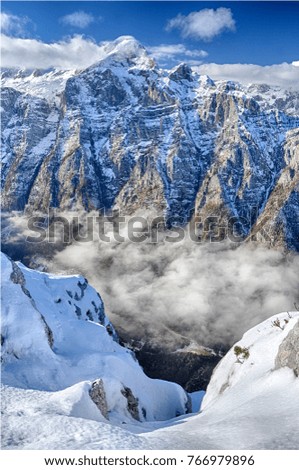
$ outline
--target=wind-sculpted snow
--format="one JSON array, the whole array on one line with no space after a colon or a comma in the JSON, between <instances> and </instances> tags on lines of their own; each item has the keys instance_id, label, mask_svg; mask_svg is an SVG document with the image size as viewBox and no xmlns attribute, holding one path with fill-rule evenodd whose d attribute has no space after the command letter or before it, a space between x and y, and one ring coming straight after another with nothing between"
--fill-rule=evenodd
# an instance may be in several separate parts
<instances>
[{"instance_id":1,"label":"wind-sculpted snow","mask_svg":"<svg viewBox=\"0 0 299 470\"><path fill-rule=\"evenodd\" d=\"M196 72L186 65L181 65L170 71L159 69L143 48L133 38L123 37L109 47L100 61L87 69L79 71L9 72L3 72L4 96L2 105L3 147L4 166L3 175L3 207L10 210L45 211L50 207L108 211L118 209L125 215L147 210L166 217L168 225L178 224L184 225L195 216L205 219L212 216L218 217L219 224L226 225L232 216L239 221L237 230L245 237L261 232L275 245L284 245L298 250L298 224L294 224L293 210L298 218L298 127L299 121L298 92L261 85L243 86L237 83L213 80Z\"/></svg>"},{"instance_id":2,"label":"wind-sculpted snow","mask_svg":"<svg viewBox=\"0 0 299 470\"><path fill-rule=\"evenodd\" d=\"M55 276L28 269L20 263L14 263L2 254L2 279L3 285L1 339L2 380L4 384L16 387L46 391L57 391L56 398L64 402L71 415L89 419L104 420L103 415L92 401L89 393L92 388L93 382L100 379L105 393L105 418L113 422L133 421L132 402L134 406L134 418L143 421L163 420L172 418L188 411L188 396L179 385L164 381L150 379L143 372L131 351L120 345L113 327L106 316L101 298L82 276Z\"/></svg>"}]
</instances>

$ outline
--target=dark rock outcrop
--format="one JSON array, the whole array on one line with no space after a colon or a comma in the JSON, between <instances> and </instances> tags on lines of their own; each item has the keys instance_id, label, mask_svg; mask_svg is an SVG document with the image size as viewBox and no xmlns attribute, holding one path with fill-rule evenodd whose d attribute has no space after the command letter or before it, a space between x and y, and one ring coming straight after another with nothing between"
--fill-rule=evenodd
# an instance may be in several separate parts
<instances>
[{"instance_id":1,"label":"dark rock outcrop","mask_svg":"<svg viewBox=\"0 0 299 470\"><path fill-rule=\"evenodd\" d=\"M90 397L102 414L107 420L109 420L108 409L107 401L104 386L102 379L98 379L92 383L91 390L90 388L89 393Z\"/></svg>"},{"instance_id":2,"label":"dark rock outcrop","mask_svg":"<svg viewBox=\"0 0 299 470\"><path fill-rule=\"evenodd\" d=\"M140 421L139 406L139 400L133 394L132 390L128 387L123 386L125 387L121 390L122 395L126 398L127 402L127 409L134 420Z\"/></svg>"},{"instance_id":3,"label":"dark rock outcrop","mask_svg":"<svg viewBox=\"0 0 299 470\"><path fill-rule=\"evenodd\" d=\"M277 369L283 367L288 367L293 370L296 377L299 377L299 320L288 334L281 344L278 351L275 362L275 366Z\"/></svg>"}]
</instances>

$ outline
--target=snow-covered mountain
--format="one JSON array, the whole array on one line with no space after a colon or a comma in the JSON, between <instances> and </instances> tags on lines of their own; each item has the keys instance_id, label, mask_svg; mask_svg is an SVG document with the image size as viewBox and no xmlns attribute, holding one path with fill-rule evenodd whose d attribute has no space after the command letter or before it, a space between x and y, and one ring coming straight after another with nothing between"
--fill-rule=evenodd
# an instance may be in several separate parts
<instances>
[{"instance_id":1,"label":"snow-covered mountain","mask_svg":"<svg viewBox=\"0 0 299 470\"><path fill-rule=\"evenodd\" d=\"M176 223L184 225L197 214L203 220L211 216L218 216L219 225L227 227L227 220L232 217L239 222L236 227L245 238L261 233L274 244L298 250L298 180L299 96L298 92L262 85L243 86L237 83L213 80L182 63L171 71L159 69L143 47L133 37L123 37L108 46L99 62L84 70L77 71L39 70L32 71L4 70L2 74L2 103L3 207L8 210L46 210L50 207L108 211L118 209L125 214L132 214L139 210L165 215L169 225ZM210 236L208 229L202 237Z\"/></svg>"},{"instance_id":2,"label":"snow-covered mountain","mask_svg":"<svg viewBox=\"0 0 299 470\"><path fill-rule=\"evenodd\" d=\"M105 315L101 298L82 276L54 276L27 269L22 264L13 262L2 255L3 286L1 343L2 347L2 444L3 448L48 449L216 449L294 449L298 448L299 422L299 312L287 312L276 315L248 331L233 347L217 366L202 402L201 412L189 416L185 414L188 404L187 395L179 385L147 378L130 351L118 344L115 331ZM203 393L195 395L198 400Z\"/></svg>"},{"instance_id":3,"label":"snow-covered mountain","mask_svg":"<svg viewBox=\"0 0 299 470\"><path fill-rule=\"evenodd\" d=\"M2 254L2 307L1 342L2 380L4 384L24 389L31 389L47 391L61 391L54 396L61 397L67 401L69 392L78 401L77 405L72 404L73 413L84 402L90 418L94 412L95 419L109 420L113 422L120 422L128 420L147 421L164 420L189 412L189 398L183 389L177 384L148 378L142 370L132 352L120 345L113 327L106 316L101 298L82 276L55 276L31 270L19 263L13 262ZM62 392L65 388L70 391Z\"/></svg>"}]
</instances>

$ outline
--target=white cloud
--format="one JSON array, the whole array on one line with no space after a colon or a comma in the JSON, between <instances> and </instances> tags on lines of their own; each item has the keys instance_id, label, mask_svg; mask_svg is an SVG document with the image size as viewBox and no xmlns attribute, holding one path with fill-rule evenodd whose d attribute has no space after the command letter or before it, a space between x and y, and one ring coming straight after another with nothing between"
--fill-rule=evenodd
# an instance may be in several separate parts
<instances>
[{"instance_id":1,"label":"white cloud","mask_svg":"<svg viewBox=\"0 0 299 470\"><path fill-rule=\"evenodd\" d=\"M186 59L181 62L183 62L191 67L198 66L200 66L203 62L202 60L190 59Z\"/></svg>"},{"instance_id":2,"label":"white cloud","mask_svg":"<svg viewBox=\"0 0 299 470\"><path fill-rule=\"evenodd\" d=\"M42 265L48 266L50 272L82 272L103 296L107 313L116 326L136 337L140 337L140 331L152 335L157 344L162 341L164 345L173 338L178 338L171 331L177 331L176 326L181 324L181 329L187 337L210 346L241 337L246 330L276 312L289 310L298 299L298 281L299 255L290 257L287 264L283 252L243 244L237 250L228 244L199 244L186 240L178 244L164 242L156 243L105 243L96 241L88 243L74 243L62 251L58 251L51 263L44 259L40 260Z\"/></svg>"},{"instance_id":3,"label":"white cloud","mask_svg":"<svg viewBox=\"0 0 299 470\"><path fill-rule=\"evenodd\" d=\"M2 33L7 34L14 36L24 36L26 33L26 26L30 23L32 23L30 19L28 17L24 17L18 16L3 12L0 13L1 29Z\"/></svg>"},{"instance_id":4,"label":"white cloud","mask_svg":"<svg viewBox=\"0 0 299 470\"><path fill-rule=\"evenodd\" d=\"M294 66L299 67L299 61L293 61L292 64Z\"/></svg>"},{"instance_id":5,"label":"white cloud","mask_svg":"<svg viewBox=\"0 0 299 470\"><path fill-rule=\"evenodd\" d=\"M217 80L221 79L228 80L238 81L245 84L254 83L266 83L270 85L278 85L287 88L299 89L299 68L294 63L292 64L285 63L266 66L262 66L253 64L225 64L205 63L195 69L202 74L209 75L212 79Z\"/></svg>"},{"instance_id":6,"label":"white cloud","mask_svg":"<svg viewBox=\"0 0 299 470\"><path fill-rule=\"evenodd\" d=\"M162 240L166 234L160 233L161 238L159 243L134 243L129 241L126 227L122 227L121 234L126 239L121 243L115 241L107 223L106 234L111 236L110 243L99 241L97 234L99 233L98 223L94 224L93 242L74 242L66 247L61 245L57 231L56 244L36 244L34 263L44 266L49 272L71 274L82 273L100 293L105 303L106 312L116 327L139 339L141 332L145 337L150 335L156 344L162 341L165 347L174 339L174 347L178 346L177 324L181 327L181 333L200 344L210 346L235 342L249 328L274 314L294 308L294 303L299 303L298 281L299 255L291 252L287 258L283 251L249 243L237 246L233 243L195 243L187 237L179 243L168 243ZM23 243L29 235L36 235L28 230L28 218L12 212L4 221L9 235L9 247L12 241L21 248L24 258L32 258L32 245ZM97 221L99 213L59 213L71 223L79 217L82 237L85 229L91 230L86 218L93 216Z\"/></svg>"},{"instance_id":7,"label":"white cloud","mask_svg":"<svg viewBox=\"0 0 299 470\"><path fill-rule=\"evenodd\" d=\"M79 35L77 35L67 40L49 44L33 39L28 39L16 38L2 35L1 39L2 59L2 67L9 67L34 68L41 68L56 67L64 69L81 68L85 68L103 58L105 54L103 45L97 44L91 40L86 39Z\"/></svg>"},{"instance_id":8,"label":"white cloud","mask_svg":"<svg viewBox=\"0 0 299 470\"><path fill-rule=\"evenodd\" d=\"M196 50L186 50L185 53L187 56L192 57L201 57L203 58L208 56L208 52L203 50L198 50L194 49Z\"/></svg>"},{"instance_id":9,"label":"white cloud","mask_svg":"<svg viewBox=\"0 0 299 470\"><path fill-rule=\"evenodd\" d=\"M169 20L165 30L169 30L178 29L183 37L187 38L188 37L208 41L225 31L235 31L235 21L233 17L231 9L221 7L215 10L213 9L205 9L191 13L187 16L180 14Z\"/></svg>"},{"instance_id":10,"label":"white cloud","mask_svg":"<svg viewBox=\"0 0 299 470\"><path fill-rule=\"evenodd\" d=\"M28 39L16 38L3 35L1 43L2 55L2 67L12 67L19 66L23 68L42 68L55 67L68 69L71 68L82 68L87 67L103 58L107 53L107 47L110 42L105 42L98 44L79 35L73 37L63 41L49 44L33 39ZM186 48L183 44L173 44L171 45L163 45L147 48L148 52L158 61L171 60L190 62L190 65L197 65L201 63L200 59L208 55L206 51Z\"/></svg>"},{"instance_id":11,"label":"white cloud","mask_svg":"<svg viewBox=\"0 0 299 470\"><path fill-rule=\"evenodd\" d=\"M208 54L205 50L192 49L188 49L185 45L181 44L160 44L162 45L149 47L147 49L150 53L157 61L162 60L174 60L181 56L185 56L195 58L205 58Z\"/></svg>"},{"instance_id":12,"label":"white cloud","mask_svg":"<svg viewBox=\"0 0 299 470\"><path fill-rule=\"evenodd\" d=\"M77 11L75 12L67 15L60 18L60 21L66 25L83 29L87 27L92 23L95 21L95 17L91 14L87 13L83 11Z\"/></svg>"}]
</instances>

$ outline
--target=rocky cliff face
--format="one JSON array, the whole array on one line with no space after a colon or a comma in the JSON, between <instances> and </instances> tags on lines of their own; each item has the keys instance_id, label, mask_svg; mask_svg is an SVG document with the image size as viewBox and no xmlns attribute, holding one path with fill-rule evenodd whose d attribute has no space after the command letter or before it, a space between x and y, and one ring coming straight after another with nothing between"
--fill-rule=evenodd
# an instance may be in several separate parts
<instances>
[{"instance_id":1,"label":"rocky cliff face","mask_svg":"<svg viewBox=\"0 0 299 470\"><path fill-rule=\"evenodd\" d=\"M257 238L261 235L271 243L299 250L298 203L299 93L261 85L246 87L236 83L220 81L216 82L205 76L201 76L183 64L170 71L159 69L147 54L145 49L131 37L118 39L109 49L106 57L86 70L78 71L3 72L2 106L3 158L3 208L9 210L45 211L52 206L62 210L81 208L88 210L112 211L118 209L125 214L132 214L139 210L148 210L166 217L169 225L177 224L184 225L197 216L202 220L216 215L225 237L230 217L237 221L234 230L239 236ZM202 237L210 237L209 231L203 230Z\"/></svg>"}]
</instances>

